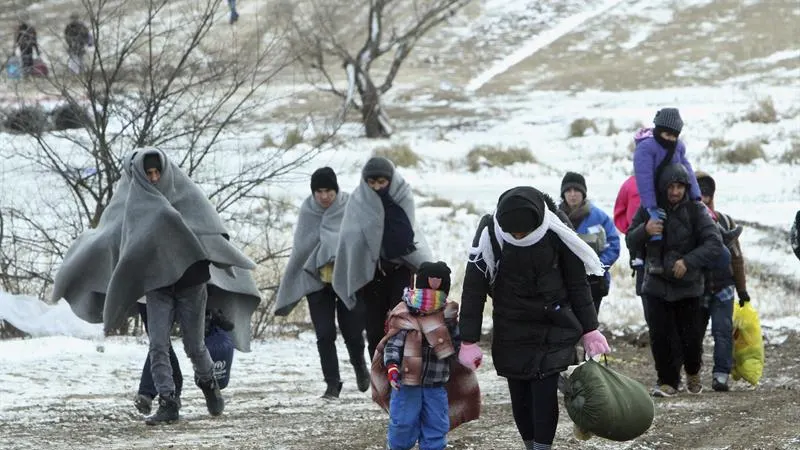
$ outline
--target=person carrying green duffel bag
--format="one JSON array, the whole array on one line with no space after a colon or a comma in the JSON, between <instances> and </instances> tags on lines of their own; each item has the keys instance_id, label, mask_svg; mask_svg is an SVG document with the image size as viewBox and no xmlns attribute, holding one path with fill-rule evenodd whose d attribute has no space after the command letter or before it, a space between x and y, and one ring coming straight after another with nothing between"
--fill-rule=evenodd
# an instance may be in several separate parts
<instances>
[{"instance_id":1,"label":"person carrying green duffel bag","mask_svg":"<svg viewBox=\"0 0 800 450\"><path fill-rule=\"evenodd\" d=\"M589 360L575 368L568 376L562 375L562 388L566 408L570 417L576 426L576 438L587 439L593 435L616 441L627 441L635 438L646 432L652 424L655 411L653 401L644 385L593 360Z\"/></svg>"}]
</instances>

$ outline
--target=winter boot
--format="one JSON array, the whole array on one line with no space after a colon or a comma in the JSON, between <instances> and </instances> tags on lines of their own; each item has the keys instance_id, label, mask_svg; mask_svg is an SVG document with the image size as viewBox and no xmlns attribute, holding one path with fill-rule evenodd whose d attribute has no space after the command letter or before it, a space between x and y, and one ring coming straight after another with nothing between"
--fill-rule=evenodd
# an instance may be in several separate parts
<instances>
[{"instance_id":1,"label":"winter boot","mask_svg":"<svg viewBox=\"0 0 800 450\"><path fill-rule=\"evenodd\" d=\"M646 247L646 267L649 274L654 275L658 275L663 274L664 271L662 254L663 246L663 240L652 240L647 242Z\"/></svg>"},{"instance_id":2,"label":"winter boot","mask_svg":"<svg viewBox=\"0 0 800 450\"><path fill-rule=\"evenodd\" d=\"M728 384L728 375L723 373L717 373L713 374L712 383L712 389L717 392L728 392L730 388Z\"/></svg>"},{"instance_id":3,"label":"winter boot","mask_svg":"<svg viewBox=\"0 0 800 450\"><path fill-rule=\"evenodd\" d=\"M213 378L205 382L199 382L198 385L202 391L205 398L208 411L213 416L217 416L223 413L224 407L224 400L221 394L217 380Z\"/></svg>"},{"instance_id":4,"label":"winter boot","mask_svg":"<svg viewBox=\"0 0 800 450\"><path fill-rule=\"evenodd\" d=\"M320 397L327 400L333 400L338 399L342 388L343 384L342 382L331 382L327 384L326 392Z\"/></svg>"},{"instance_id":5,"label":"winter boot","mask_svg":"<svg viewBox=\"0 0 800 450\"><path fill-rule=\"evenodd\" d=\"M357 383L357 387L360 392L366 392L370 387L371 382L370 377L370 373L363 359L360 365L355 365L354 367L356 378Z\"/></svg>"},{"instance_id":6,"label":"winter boot","mask_svg":"<svg viewBox=\"0 0 800 450\"><path fill-rule=\"evenodd\" d=\"M148 395L144 394L137 394L134 400L134 405L139 412L144 415L149 415L152 410L152 406L153 398Z\"/></svg>"},{"instance_id":7,"label":"winter boot","mask_svg":"<svg viewBox=\"0 0 800 450\"><path fill-rule=\"evenodd\" d=\"M720 226L720 231L723 241L726 246L730 244L731 242L735 240L740 236L743 229L741 225L737 225L737 226L730 230L726 230Z\"/></svg>"},{"instance_id":8,"label":"winter boot","mask_svg":"<svg viewBox=\"0 0 800 450\"><path fill-rule=\"evenodd\" d=\"M169 424L177 422L179 419L179 406L175 399L174 392L166 395L159 395L159 406L155 414L146 418L144 422L148 425L152 425Z\"/></svg>"}]
</instances>

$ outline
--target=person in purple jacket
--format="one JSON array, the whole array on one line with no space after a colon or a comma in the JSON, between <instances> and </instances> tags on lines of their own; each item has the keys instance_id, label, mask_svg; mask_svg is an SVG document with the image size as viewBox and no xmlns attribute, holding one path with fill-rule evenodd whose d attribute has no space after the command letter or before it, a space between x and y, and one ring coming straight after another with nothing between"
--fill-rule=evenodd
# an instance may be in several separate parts
<instances>
[{"instance_id":1,"label":"person in purple jacket","mask_svg":"<svg viewBox=\"0 0 800 450\"><path fill-rule=\"evenodd\" d=\"M664 201L659 202L656 186L656 181L660 173L668 164L675 163L683 165L689 174L689 199L693 201L701 201L701 192L694 171L686 156L686 148L683 142L678 139L683 127L683 121L677 108L663 108L656 113L654 120L654 128L642 128L635 134L634 172L642 206L654 221L663 221L666 216L666 211L657 205ZM646 264L648 273L655 275L663 273L662 254L662 235L652 235L646 245Z\"/></svg>"}]
</instances>

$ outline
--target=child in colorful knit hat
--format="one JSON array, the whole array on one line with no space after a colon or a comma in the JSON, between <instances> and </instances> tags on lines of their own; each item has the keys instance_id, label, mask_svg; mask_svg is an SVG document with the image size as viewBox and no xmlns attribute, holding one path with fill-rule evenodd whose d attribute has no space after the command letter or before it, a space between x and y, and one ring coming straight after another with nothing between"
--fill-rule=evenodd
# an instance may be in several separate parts
<instances>
[{"instance_id":1,"label":"child in colorful knit hat","mask_svg":"<svg viewBox=\"0 0 800 450\"><path fill-rule=\"evenodd\" d=\"M450 378L451 360L458 354L459 340L457 321L458 305L454 302L447 302L451 281L450 277L451 269L443 262L423 262L417 271L415 289L405 289L402 301L391 312L387 321L388 334L384 339L383 358L389 383L392 388L389 410L390 419L387 438L388 448L394 450L411 449L419 440L419 448L423 450L445 449L447 443L446 436L450 428L447 384Z\"/></svg>"}]
</instances>

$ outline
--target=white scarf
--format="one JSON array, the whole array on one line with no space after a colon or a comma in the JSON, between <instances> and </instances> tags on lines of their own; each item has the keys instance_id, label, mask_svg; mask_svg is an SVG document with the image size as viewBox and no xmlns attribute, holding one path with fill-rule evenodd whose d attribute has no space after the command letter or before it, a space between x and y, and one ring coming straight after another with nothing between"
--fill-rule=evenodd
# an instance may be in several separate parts
<instances>
[{"instance_id":1,"label":"white scarf","mask_svg":"<svg viewBox=\"0 0 800 450\"><path fill-rule=\"evenodd\" d=\"M521 247L526 247L534 245L542 239L548 230L553 230L566 246L583 261L587 274L600 276L604 275L605 270L595 251L570 228L560 220L558 216L548 209L546 209L541 225L521 239L517 239L502 230L494 214L492 215L493 219L494 232L501 250L504 242ZM468 260L474 263L483 260L486 265L486 274L492 283L494 282L499 261L495 261L490 238L487 227L482 230L477 247L470 247Z\"/></svg>"}]
</instances>

